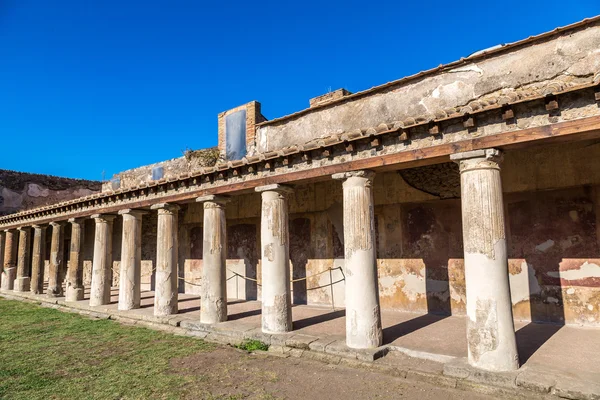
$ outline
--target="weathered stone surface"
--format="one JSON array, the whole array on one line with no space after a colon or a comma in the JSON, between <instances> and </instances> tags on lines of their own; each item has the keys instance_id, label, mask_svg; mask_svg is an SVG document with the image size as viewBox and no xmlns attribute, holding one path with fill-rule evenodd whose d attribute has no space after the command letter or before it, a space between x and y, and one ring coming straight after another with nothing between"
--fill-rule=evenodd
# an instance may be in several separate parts
<instances>
[{"instance_id":1,"label":"weathered stone surface","mask_svg":"<svg viewBox=\"0 0 600 400\"><path fill-rule=\"evenodd\" d=\"M40 294L43 292L44 278L44 259L46 252L46 234L47 226L34 225L33 249L32 250L31 284L30 291L35 294Z\"/></svg>"},{"instance_id":2,"label":"weathered stone surface","mask_svg":"<svg viewBox=\"0 0 600 400\"><path fill-rule=\"evenodd\" d=\"M374 213L374 205L372 187L374 173L366 170L333 175L333 179L343 179L344 235L346 290L345 302L346 306L346 342L349 347L360 349L375 348L381 346L383 340L377 271Z\"/></svg>"},{"instance_id":3,"label":"weathered stone surface","mask_svg":"<svg viewBox=\"0 0 600 400\"><path fill-rule=\"evenodd\" d=\"M178 313L178 270L177 266L178 256L178 216L179 206L167 204L159 204L151 207L158 210L158 217L157 240L156 283L154 309L154 316L166 316Z\"/></svg>"},{"instance_id":4,"label":"weathered stone surface","mask_svg":"<svg viewBox=\"0 0 600 400\"><path fill-rule=\"evenodd\" d=\"M51 225L52 232L50 252L50 256L47 293L48 297L60 297L63 293L62 285L64 276L63 272L65 260L64 255L64 222L52 222Z\"/></svg>"},{"instance_id":5,"label":"weathered stone surface","mask_svg":"<svg viewBox=\"0 0 600 400\"><path fill-rule=\"evenodd\" d=\"M25 292L30 290L30 278L28 275L28 269L31 258L30 248L31 240L31 229L27 227L19 228L19 236L17 260L16 278L14 282L14 290L18 292Z\"/></svg>"},{"instance_id":6,"label":"weathered stone surface","mask_svg":"<svg viewBox=\"0 0 600 400\"><path fill-rule=\"evenodd\" d=\"M203 203L204 209L203 240L203 262L201 286L201 309L200 322L210 324L227 321L227 293L226 278L227 240L225 211L226 203L230 201L228 197L206 196L197 199L197 201Z\"/></svg>"},{"instance_id":7,"label":"weathered stone surface","mask_svg":"<svg viewBox=\"0 0 600 400\"><path fill-rule=\"evenodd\" d=\"M111 294L111 272L113 257L112 245L113 225L116 215L107 215L97 214L92 216L95 221L94 250L92 270L92 276L90 298L90 306L98 306L110 304Z\"/></svg>"},{"instance_id":8,"label":"weathered stone surface","mask_svg":"<svg viewBox=\"0 0 600 400\"><path fill-rule=\"evenodd\" d=\"M505 371L516 370L519 366L519 359L516 345L508 270L508 261L505 228L503 199L500 172L501 153L494 149L488 149L456 154L451 158L460 163L462 203L463 237L466 286L466 302L468 321L467 336L469 359L470 364L480 368L496 371Z\"/></svg>"},{"instance_id":9,"label":"weathered stone surface","mask_svg":"<svg viewBox=\"0 0 600 400\"><path fill-rule=\"evenodd\" d=\"M138 210L125 209L118 212L123 216L123 226L120 271L119 294L118 310L130 310L140 307L141 287L141 248L142 226L142 216L145 212Z\"/></svg>"},{"instance_id":10,"label":"weathered stone surface","mask_svg":"<svg viewBox=\"0 0 600 400\"><path fill-rule=\"evenodd\" d=\"M71 227L71 233L70 254L67 271L65 296L67 301L76 301L83 300L84 296L83 278L84 238L84 219L70 219Z\"/></svg>"},{"instance_id":11,"label":"weathered stone surface","mask_svg":"<svg viewBox=\"0 0 600 400\"><path fill-rule=\"evenodd\" d=\"M289 209L287 197L292 190L288 187L277 185L270 185L255 189L261 193L262 199L261 227L262 279L262 327L264 333L284 333L292 330L292 318L290 286L289 253L288 210Z\"/></svg>"},{"instance_id":12,"label":"weathered stone surface","mask_svg":"<svg viewBox=\"0 0 600 400\"><path fill-rule=\"evenodd\" d=\"M326 106L307 110L300 115L261 124L256 132L256 152L270 151L330 135L377 126L383 123L391 125L400 121L422 118L428 119L435 115L443 116L463 110L474 111L480 109L482 104L500 104L511 98L517 99L526 97L532 92L541 94L566 88L574 84L591 82L600 67L600 57L595 50L600 46L600 28L597 23L569 34L559 34L552 40L541 41L536 44L498 53L483 58L471 57L463 60L461 65L456 65L411 79L405 79L370 90L370 95L356 94Z\"/></svg>"}]
</instances>

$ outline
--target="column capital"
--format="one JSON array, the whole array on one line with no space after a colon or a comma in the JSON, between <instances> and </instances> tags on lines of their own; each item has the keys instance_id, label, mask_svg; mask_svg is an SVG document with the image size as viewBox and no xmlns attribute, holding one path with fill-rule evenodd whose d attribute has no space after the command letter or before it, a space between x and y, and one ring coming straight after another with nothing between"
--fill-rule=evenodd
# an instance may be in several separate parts
<instances>
[{"instance_id":1,"label":"column capital","mask_svg":"<svg viewBox=\"0 0 600 400\"><path fill-rule=\"evenodd\" d=\"M118 213L120 215L131 215L137 218L141 218L141 216L147 214L148 212L143 210L133 209L122 209L124 210L119 210Z\"/></svg>"},{"instance_id":2,"label":"column capital","mask_svg":"<svg viewBox=\"0 0 600 400\"><path fill-rule=\"evenodd\" d=\"M359 170L355 171L351 171L333 174L332 178L336 180L345 180L349 178L355 177L359 177L371 180L373 180L375 175L375 172L370 170Z\"/></svg>"},{"instance_id":3,"label":"column capital","mask_svg":"<svg viewBox=\"0 0 600 400\"><path fill-rule=\"evenodd\" d=\"M31 228L38 229L45 229L49 226L46 224L35 224L31 226L33 227Z\"/></svg>"},{"instance_id":4,"label":"column capital","mask_svg":"<svg viewBox=\"0 0 600 400\"><path fill-rule=\"evenodd\" d=\"M502 162L502 151L498 149L483 149L480 150L465 151L461 153L450 154L450 160L458 163L458 162L475 158L478 158L490 161Z\"/></svg>"},{"instance_id":5,"label":"column capital","mask_svg":"<svg viewBox=\"0 0 600 400\"><path fill-rule=\"evenodd\" d=\"M94 214L89 217L95 220L95 222L112 222L117 216L118 215L110 214Z\"/></svg>"},{"instance_id":6,"label":"column capital","mask_svg":"<svg viewBox=\"0 0 600 400\"><path fill-rule=\"evenodd\" d=\"M277 184L270 184L268 185L260 186L255 188L255 191L260 193L265 192L271 191L280 193L284 194L289 193L293 193L294 189L290 186L283 185Z\"/></svg>"},{"instance_id":7,"label":"column capital","mask_svg":"<svg viewBox=\"0 0 600 400\"><path fill-rule=\"evenodd\" d=\"M79 224L84 223L86 219L85 217L79 217L75 218L69 218L68 221L69 223L74 224L72 223Z\"/></svg>"},{"instance_id":8,"label":"column capital","mask_svg":"<svg viewBox=\"0 0 600 400\"><path fill-rule=\"evenodd\" d=\"M53 221L49 223L52 227L63 227L65 225L66 221Z\"/></svg>"},{"instance_id":9,"label":"column capital","mask_svg":"<svg viewBox=\"0 0 600 400\"><path fill-rule=\"evenodd\" d=\"M151 210L158 210L159 212L174 213L178 212L181 208L178 204L164 203L159 203L151 206Z\"/></svg>"},{"instance_id":10,"label":"column capital","mask_svg":"<svg viewBox=\"0 0 600 400\"><path fill-rule=\"evenodd\" d=\"M17 230L20 232L24 231L28 231L32 228L29 226L22 226L17 228Z\"/></svg>"},{"instance_id":11,"label":"column capital","mask_svg":"<svg viewBox=\"0 0 600 400\"><path fill-rule=\"evenodd\" d=\"M206 208L210 208L215 206L223 207L223 206L231 201L231 198L227 196L210 195L206 195L206 196L197 197L196 202L201 203L203 203L205 209Z\"/></svg>"},{"instance_id":12,"label":"column capital","mask_svg":"<svg viewBox=\"0 0 600 400\"><path fill-rule=\"evenodd\" d=\"M11 229L6 229L2 231L6 233L9 233L13 232L13 233L18 229L14 228L9 228Z\"/></svg>"}]
</instances>

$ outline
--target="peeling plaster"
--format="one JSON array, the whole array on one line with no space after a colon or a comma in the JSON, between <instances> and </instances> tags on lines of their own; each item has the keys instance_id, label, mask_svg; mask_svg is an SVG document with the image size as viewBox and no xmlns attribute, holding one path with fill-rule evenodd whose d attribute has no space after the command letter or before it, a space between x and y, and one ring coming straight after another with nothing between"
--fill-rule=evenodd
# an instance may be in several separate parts
<instances>
[{"instance_id":1,"label":"peeling plaster","mask_svg":"<svg viewBox=\"0 0 600 400\"><path fill-rule=\"evenodd\" d=\"M586 262L579 267L581 268L565 271L558 271L560 272L552 271L547 273L547 275L556 278L560 278L566 280L578 280L588 278L593 278L600 277L600 267L596 264Z\"/></svg>"},{"instance_id":2,"label":"peeling plaster","mask_svg":"<svg viewBox=\"0 0 600 400\"><path fill-rule=\"evenodd\" d=\"M509 274L510 287L512 304L515 305L522 301L528 301L531 295L542 293L541 292L541 288L535 276L535 272L532 266L524 261L521 264L521 271L517 274Z\"/></svg>"}]
</instances>

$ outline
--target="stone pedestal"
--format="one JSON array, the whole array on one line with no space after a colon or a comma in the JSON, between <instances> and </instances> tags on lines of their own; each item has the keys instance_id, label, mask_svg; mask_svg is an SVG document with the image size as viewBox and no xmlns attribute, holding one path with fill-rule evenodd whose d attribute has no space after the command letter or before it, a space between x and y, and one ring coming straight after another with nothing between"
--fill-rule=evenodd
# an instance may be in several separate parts
<instances>
[{"instance_id":1,"label":"stone pedestal","mask_svg":"<svg viewBox=\"0 0 600 400\"><path fill-rule=\"evenodd\" d=\"M141 291L141 239L142 217L145 212L138 210L125 209L118 212L123 218L122 244L121 253L119 289L119 297L118 310L125 310L136 309L140 307Z\"/></svg>"},{"instance_id":2,"label":"stone pedestal","mask_svg":"<svg viewBox=\"0 0 600 400\"><path fill-rule=\"evenodd\" d=\"M34 225L32 260L31 275L31 284L30 291L35 294L39 294L43 293L44 273L44 259L46 252L46 234L47 226L43 225Z\"/></svg>"},{"instance_id":3,"label":"stone pedestal","mask_svg":"<svg viewBox=\"0 0 600 400\"><path fill-rule=\"evenodd\" d=\"M356 171L332 175L334 179L343 180L343 209L345 265L346 343L348 347L359 349L375 348L381 346L383 336L382 331L376 256L374 213L374 203L372 183L375 174L370 171Z\"/></svg>"},{"instance_id":4,"label":"stone pedestal","mask_svg":"<svg viewBox=\"0 0 600 400\"><path fill-rule=\"evenodd\" d=\"M461 176L461 193L464 257L466 286L466 302L468 321L467 334L469 363L476 367L493 371L508 371L518 369L519 363L514 328L509 280L502 189L500 172L501 152L495 149L468 152L452 155L451 159L459 163Z\"/></svg>"},{"instance_id":5,"label":"stone pedestal","mask_svg":"<svg viewBox=\"0 0 600 400\"><path fill-rule=\"evenodd\" d=\"M112 250L112 244L113 222L116 217L115 215L106 215L96 214L91 216L95 222L94 252L93 254L92 275L90 301L90 306L97 306L110 304L111 298L111 286Z\"/></svg>"},{"instance_id":6,"label":"stone pedestal","mask_svg":"<svg viewBox=\"0 0 600 400\"><path fill-rule=\"evenodd\" d=\"M30 255L31 235L31 228L27 227L18 228L19 234L18 254L17 265L16 278L14 282L14 291L19 292L25 292L30 290L30 283L29 270L31 259Z\"/></svg>"},{"instance_id":7,"label":"stone pedestal","mask_svg":"<svg viewBox=\"0 0 600 400\"><path fill-rule=\"evenodd\" d=\"M64 257L64 222L52 222L51 225L52 230L50 255L48 285L47 292L48 297L59 297L63 295L63 290L62 285L63 281Z\"/></svg>"},{"instance_id":8,"label":"stone pedestal","mask_svg":"<svg viewBox=\"0 0 600 400\"><path fill-rule=\"evenodd\" d=\"M203 264L201 284L201 323L212 324L227 320L226 264L227 248L225 205L230 199L226 197L210 195L198 198L197 201L204 204L203 241Z\"/></svg>"},{"instance_id":9,"label":"stone pedestal","mask_svg":"<svg viewBox=\"0 0 600 400\"><path fill-rule=\"evenodd\" d=\"M179 206L170 204L157 204L152 206L152 210L158 210L157 245L155 285L154 316L165 316L177 314L178 309L178 216Z\"/></svg>"},{"instance_id":10,"label":"stone pedestal","mask_svg":"<svg viewBox=\"0 0 600 400\"><path fill-rule=\"evenodd\" d=\"M3 269L1 278L0 278L2 290L14 290L14 281L16 277L17 253L17 230L5 230L4 250Z\"/></svg>"},{"instance_id":11,"label":"stone pedestal","mask_svg":"<svg viewBox=\"0 0 600 400\"><path fill-rule=\"evenodd\" d=\"M262 331L266 333L284 333L292 330L292 322L290 288L288 213L288 194L292 192L291 188L275 184L255 188L257 192L261 192L262 200L261 225L262 304Z\"/></svg>"},{"instance_id":12,"label":"stone pedestal","mask_svg":"<svg viewBox=\"0 0 600 400\"><path fill-rule=\"evenodd\" d=\"M71 232L70 255L68 265L66 280L65 301L78 301L84 299L83 274L83 260L84 232L84 219L74 218L68 220L71 224Z\"/></svg>"}]
</instances>

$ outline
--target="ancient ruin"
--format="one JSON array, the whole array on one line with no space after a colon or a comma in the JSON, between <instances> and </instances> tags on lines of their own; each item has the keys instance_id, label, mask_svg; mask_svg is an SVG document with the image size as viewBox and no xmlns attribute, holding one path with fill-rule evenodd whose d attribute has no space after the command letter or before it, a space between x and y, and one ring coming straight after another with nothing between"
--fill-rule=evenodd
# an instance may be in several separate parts
<instances>
[{"instance_id":1,"label":"ancient ruin","mask_svg":"<svg viewBox=\"0 0 600 400\"><path fill-rule=\"evenodd\" d=\"M294 330L293 305L304 304L345 308L345 344L352 349L373 349L383 345L382 310L467 316L468 363L489 371L513 371L520 366L513 321L532 321L600 328L600 21L598 17L484 52L355 94L342 89L311 100L309 109L268 121L255 101L218 115L218 148L186 153L184 157L123 172L104 183L102 191L0 217L1 286L3 293L28 291L83 302L85 289L90 287L89 306L102 307L111 303L111 286L118 291L118 310L130 312L140 308L141 293L153 293L153 315L164 318L178 314L178 296L200 294L198 323L216 325L228 319L228 300L261 301L262 333L276 335Z\"/></svg>"}]
</instances>

